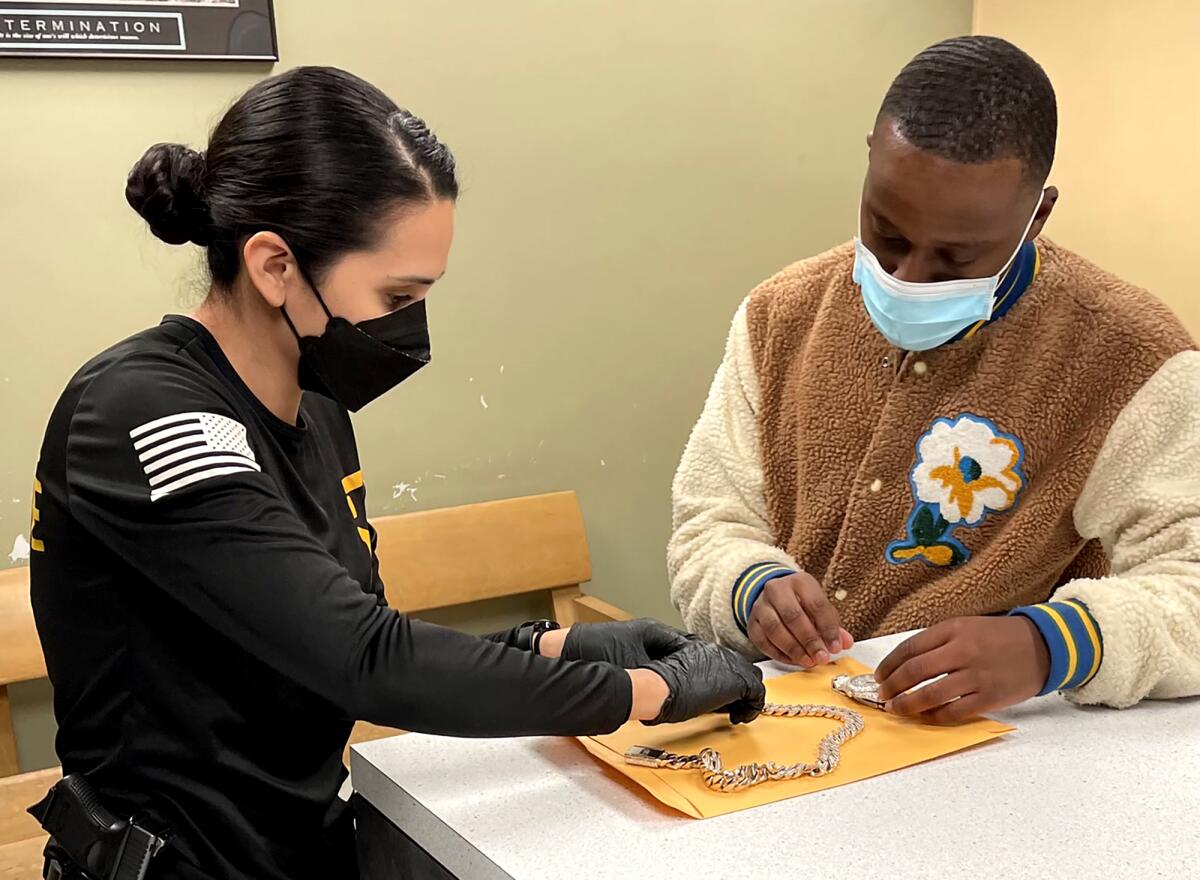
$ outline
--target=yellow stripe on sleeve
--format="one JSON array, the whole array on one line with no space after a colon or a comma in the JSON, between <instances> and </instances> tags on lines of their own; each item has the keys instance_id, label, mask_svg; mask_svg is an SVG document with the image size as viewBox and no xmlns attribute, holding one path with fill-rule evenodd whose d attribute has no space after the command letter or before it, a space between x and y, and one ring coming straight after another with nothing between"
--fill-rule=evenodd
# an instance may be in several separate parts
<instances>
[{"instance_id":1,"label":"yellow stripe on sleeve","mask_svg":"<svg viewBox=\"0 0 1200 880\"><path fill-rule=\"evenodd\" d=\"M1068 656L1068 668L1059 686L1068 682L1073 678L1077 667L1078 658L1074 638L1067 624L1058 611L1047 604L1035 606L1045 611L1055 623L1062 635L1067 648Z\"/></svg>"},{"instance_id":2,"label":"yellow stripe on sleeve","mask_svg":"<svg viewBox=\"0 0 1200 880\"><path fill-rule=\"evenodd\" d=\"M1098 670L1102 657L1102 651L1100 638L1090 615L1084 607L1076 600L1062 600L1062 604L1068 605L1076 609L1088 634L1093 650L1093 660L1092 665L1086 677L1080 686L1084 685L1093 678Z\"/></svg>"},{"instance_id":3,"label":"yellow stripe on sleeve","mask_svg":"<svg viewBox=\"0 0 1200 880\"><path fill-rule=\"evenodd\" d=\"M347 476L342 479L342 486L345 493L349 493L363 486L364 483L362 470L359 470Z\"/></svg>"}]
</instances>

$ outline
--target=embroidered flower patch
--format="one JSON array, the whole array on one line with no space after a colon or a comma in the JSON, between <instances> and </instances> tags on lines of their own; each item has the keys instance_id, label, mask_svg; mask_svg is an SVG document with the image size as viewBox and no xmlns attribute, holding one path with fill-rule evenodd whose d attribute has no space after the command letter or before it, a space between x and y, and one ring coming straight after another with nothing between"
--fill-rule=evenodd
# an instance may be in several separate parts
<instances>
[{"instance_id":1,"label":"embroidered flower patch","mask_svg":"<svg viewBox=\"0 0 1200 880\"><path fill-rule=\"evenodd\" d=\"M1004 433L990 420L966 412L953 419L938 418L917 443L917 459L910 476L916 505L908 520L906 539L891 543L887 549L887 560L896 565L919 559L931 566L957 566L970 558L970 552L953 534L958 527L975 528L991 514L1003 512L1013 507L1026 481L1023 471L1024 447L1017 437Z\"/></svg>"}]
</instances>

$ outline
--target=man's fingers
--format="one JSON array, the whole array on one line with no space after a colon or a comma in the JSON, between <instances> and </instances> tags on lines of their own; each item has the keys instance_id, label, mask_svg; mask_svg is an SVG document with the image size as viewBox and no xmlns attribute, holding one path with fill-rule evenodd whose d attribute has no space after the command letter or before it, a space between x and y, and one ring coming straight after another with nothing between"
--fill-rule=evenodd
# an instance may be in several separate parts
<instances>
[{"instance_id":1,"label":"man's fingers","mask_svg":"<svg viewBox=\"0 0 1200 880\"><path fill-rule=\"evenodd\" d=\"M840 646L842 651L849 651L854 645L854 638L846 629L841 628L839 632L840 638Z\"/></svg>"},{"instance_id":2,"label":"man's fingers","mask_svg":"<svg viewBox=\"0 0 1200 880\"><path fill-rule=\"evenodd\" d=\"M956 672L913 691L902 693L889 701L888 711L896 715L911 716L938 709L958 698L966 696L974 691L967 674L960 672Z\"/></svg>"},{"instance_id":3,"label":"man's fingers","mask_svg":"<svg viewBox=\"0 0 1200 880\"><path fill-rule=\"evenodd\" d=\"M824 643L823 647L833 654L840 649L840 635L841 629L839 616L820 584L812 577L801 573L796 576L799 590L800 603L806 613L807 617Z\"/></svg>"},{"instance_id":4,"label":"man's fingers","mask_svg":"<svg viewBox=\"0 0 1200 880\"><path fill-rule=\"evenodd\" d=\"M762 598L766 598L782 624L800 645L813 662L819 664L828 663L830 659L825 643L813 625L799 598L789 582L792 578L779 578L769 583Z\"/></svg>"},{"instance_id":5,"label":"man's fingers","mask_svg":"<svg viewBox=\"0 0 1200 880\"><path fill-rule=\"evenodd\" d=\"M983 695L978 693L972 693L938 708L927 712L920 716L921 720L937 724L957 724L973 719L981 714L986 709Z\"/></svg>"},{"instance_id":6,"label":"man's fingers","mask_svg":"<svg viewBox=\"0 0 1200 880\"><path fill-rule=\"evenodd\" d=\"M767 638L761 627L752 622L748 627L748 636L753 644L770 659L777 662L790 665L789 661L784 653Z\"/></svg>"},{"instance_id":7,"label":"man's fingers","mask_svg":"<svg viewBox=\"0 0 1200 880\"><path fill-rule=\"evenodd\" d=\"M914 658L934 650L950 641L951 633L948 627L936 625L913 636L899 645L880 663L875 672L875 679L882 684L900 667Z\"/></svg>"},{"instance_id":8,"label":"man's fingers","mask_svg":"<svg viewBox=\"0 0 1200 880\"><path fill-rule=\"evenodd\" d=\"M756 604L751 616L749 629L751 633L757 633L758 638L751 637L768 656L790 665L798 665L808 668L815 664L813 660L784 624L772 606L760 600ZM777 656L773 656L768 647L774 651Z\"/></svg>"},{"instance_id":9,"label":"man's fingers","mask_svg":"<svg viewBox=\"0 0 1200 880\"><path fill-rule=\"evenodd\" d=\"M921 683L945 674L957 672L959 668L957 653L951 646L942 645L931 650L911 657L895 668L880 681L879 694L881 699L888 700L898 697Z\"/></svg>"}]
</instances>

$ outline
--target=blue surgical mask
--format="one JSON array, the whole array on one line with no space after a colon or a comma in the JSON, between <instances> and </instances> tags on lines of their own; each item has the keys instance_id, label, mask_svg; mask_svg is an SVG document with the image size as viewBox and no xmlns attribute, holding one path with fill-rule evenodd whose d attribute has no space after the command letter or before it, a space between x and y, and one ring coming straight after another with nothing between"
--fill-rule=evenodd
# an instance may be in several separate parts
<instances>
[{"instance_id":1,"label":"blue surgical mask","mask_svg":"<svg viewBox=\"0 0 1200 880\"><path fill-rule=\"evenodd\" d=\"M909 351L926 351L944 344L975 323L990 320L999 283L1019 253L1042 202L1040 198L1011 257L996 274L983 278L921 283L899 280L884 270L875 256L856 234L853 281L860 286L865 306L876 328L894 346Z\"/></svg>"}]
</instances>

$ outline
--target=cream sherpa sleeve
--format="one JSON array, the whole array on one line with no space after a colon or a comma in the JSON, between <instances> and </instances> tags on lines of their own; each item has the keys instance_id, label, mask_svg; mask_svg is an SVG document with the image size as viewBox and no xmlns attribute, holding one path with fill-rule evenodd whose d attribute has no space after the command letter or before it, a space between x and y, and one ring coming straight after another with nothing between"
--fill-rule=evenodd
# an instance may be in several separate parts
<instances>
[{"instance_id":1,"label":"cream sherpa sleeve","mask_svg":"<svg viewBox=\"0 0 1200 880\"><path fill-rule=\"evenodd\" d=\"M768 521L757 424L758 393L746 317L747 304L743 302L733 321L723 361L717 372L703 410L685 450L673 484L673 533L667 550L672 599L690 630L755 658L763 656L743 632L751 601L766 580L799 569L794 560L776 545ZM735 614L735 602L740 602L740 611Z\"/></svg>"},{"instance_id":2,"label":"cream sherpa sleeve","mask_svg":"<svg viewBox=\"0 0 1200 880\"><path fill-rule=\"evenodd\" d=\"M1075 702L1127 707L1145 698L1165 699L1200 694L1200 352L1186 350L1167 361L1126 406L1112 426L1074 511L1076 527L1083 538L1099 538L1111 563L1110 577L1071 581L1057 590L1051 601L1083 601L1099 626L1103 649L1099 670L1087 685L1065 693Z\"/></svg>"}]
</instances>

